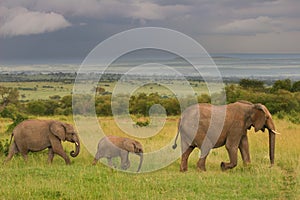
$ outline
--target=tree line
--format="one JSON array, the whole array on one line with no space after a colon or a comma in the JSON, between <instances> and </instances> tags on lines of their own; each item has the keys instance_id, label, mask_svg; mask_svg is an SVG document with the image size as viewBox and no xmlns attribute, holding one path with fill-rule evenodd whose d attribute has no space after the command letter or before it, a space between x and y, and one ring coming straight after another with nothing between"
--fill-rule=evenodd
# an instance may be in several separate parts
<instances>
[{"instance_id":1,"label":"tree line","mask_svg":"<svg viewBox=\"0 0 300 200\"><path fill-rule=\"evenodd\" d=\"M112 116L111 104L112 96L110 92L104 92L95 96L89 96L83 95L74 99L77 99L72 102L72 94L63 97L55 96L55 98L51 97L46 100L34 100L22 103L18 100L19 94L17 89L7 88L0 86L0 117L10 118L17 122L31 115L38 116L66 115L77 114L91 113L91 109L95 109L97 116ZM243 79L237 84L227 84L225 90L227 103L231 103L240 100L246 100L255 103L261 103L267 106L272 114L276 114L281 118L286 117L295 123L300 123L300 81L294 82L288 79L275 81L272 86L266 86L263 81L247 79ZM121 114L126 111L124 102L129 99L129 113L133 115L148 116L150 107L155 104L160 104L165 108L167 115L179 115L181 111L179 102L176 96L163 96L157 93L140 93L133 96L121 96L119 101L113 103L114 108ZM206 94L202 94L196 98L199 103L211 103L212 97ZM193 102L194 97L186 97L184 101ZM75 105L73 111L72 103ZM223 95L221 94L212 94L215 95ZM93 101L95 104L91 105Z\"/></svg>"}]
</instances>

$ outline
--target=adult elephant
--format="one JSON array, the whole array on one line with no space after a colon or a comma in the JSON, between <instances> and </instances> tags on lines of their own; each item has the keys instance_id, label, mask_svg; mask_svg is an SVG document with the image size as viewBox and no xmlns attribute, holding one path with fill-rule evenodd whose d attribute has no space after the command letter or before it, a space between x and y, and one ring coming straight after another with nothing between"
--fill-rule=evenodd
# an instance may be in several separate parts
<instances>
[{"instance_id":1,"label":"adult elephant","mask_svg":"<svg viewBox=\"0 0 300 200\"><path fill-rule=\"evenodd\" d=\"M11 136L11 141L14 136L14 140L10 147L8 155L5 162L9 161L13 156L15 154L19 152L23 157L26 162L27 160L27 155L29 151L35 152L43 150L47 148L49 149L48 160L49 163L52 163L54 154L58 154L65 160L66 164L70 164L70 159L65 152L61 143L61 141L68 141L74 143L76 148L75 152L71 150L70 155L75 158L80 152L80 144L78 135L74 129L72 125L58 121L50 120L26 120L17 125L14 129Z\"/></svg>"},{"instance_id":2,"label":"adult elephant","mask_svg":"<svg viewBox=\"0 0 300 200\"><path fill-rule=\"evenodd\" d=\"M216 106L209 104L198 104L188 107L182 114L178 127L178 131L173 148L176 149L176 142L179 132L181 133L181 141L182 153L180 171L187 171L188 167L188 158L194 148L198 147L202 151L208 151L207 153L201 156L197 164L197 168L203 171L206 171L205 162L210 149L213 148L217 148L225 145L229 155L230 163L221 162L221 166L222 170L225 170L233 168L237 165L237 153L239 148L244 164L250 163L250 157L247 130L253 126L256 132L260 130L264 131L266 127L269 132L269 153L271 165L275 164L274 163L275 139L276 130L275 132L275 126L270 113L264 105L260 104L255 104L245 101L239 101L228 105ZM210 133L211 135L207 134L208 130L221 126L220 133ZM214 138L215 134L219 136L214 139L210 140L210 138ZM207 147L210 142L211 148L207 150ZM214 119L212 123L212 113L214 113ZM225 116L222 120L220 116ZM198 118L197 122L194 121Z\"/></svg>"}]
</instances>

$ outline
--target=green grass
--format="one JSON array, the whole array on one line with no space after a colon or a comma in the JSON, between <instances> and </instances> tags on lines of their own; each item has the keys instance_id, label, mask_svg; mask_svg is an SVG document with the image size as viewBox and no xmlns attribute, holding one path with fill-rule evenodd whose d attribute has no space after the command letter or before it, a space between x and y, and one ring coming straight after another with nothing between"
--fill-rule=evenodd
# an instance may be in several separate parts
<instances>
[{"instance_id":1,"label":"green grass","mask_svg":"<svg viewBox=\"0 0 300 200\"><path fill-rule=\"evenodd\" d=\"M100 163L95 166L91 165L93 158L82 145L82 150L78 158L71 158L72 162L71 166L66 166L63 159L56 155L52 165L47 165L47 151L29 154L28 163L24 163L22 156L16 156L8 163L0 166L0 199L300 199L299 187L300 175L299 159L300 151L300 126L281 120L275 120L278 130L282 134L277 136L275 166L269 169L268 148L268 137L266 133L249 131L249 139L252 164L244 167L239 156L238 167L222 173L219 166L221 161L228 161L228 156L224 147L212 151L207 159L207 172L199 172L196 168L199 150L193 152L189 160L189 171L185 173L179 173L180 159L164 169L153 172L141 174L131 174L113 170ZM174 117L167 121L164 129L157 135L150 139L139 140L143 143L146 151L152 151L159 148L176 133L176 121ZM101 118L99 124L111 134L121 134L119 129L110 118ZM10 138L2 132L9 121L1 120L0 139ZM64 146L68 153L73 149L73 145L66 142ZM57 117L55 118L71 122L71 118ZM0 160L6 159L1 154Z\"/></svg>"},{"instance_id":2,"label":"green grass","mask_svg":"<svg viewBox=\"0 0 300 200\"><path fill-rule=\"evenodd\" d=\"M71 94L73 88L73 84L69 84L57 82L6 82L0 82L0 85L6 87L18 88L20 97L20 101L21 100L25 101L28 100L50 99L48 98L55 95L58 95L62 97Z\"/></svg>"},{"instance_id":3,"label":"green grass","mask_svg":"<svg viewBox=\"0 0 300 200\"><path fill-rule=\"evenodd\" d=\"M49 99L50 96L58 95L62 97L68 95L72 94L73 84L69 84L57 82L0 82L0 85L6 87L18 88L20 96L20 100L26 101L28 100L32 100ZM162 85L158 84L146 84L138 89L137 91L134 91L134 93L147 93L147 94L156 92L162 95L170 96L174 93ZM196 81L191 81L191 87L194 89L195 93L199 95L208 93L207 87L205 83ZM171 81L167 84L173 85L176 84L176 94L191 94L186 92L186 88L181 82ZM108 92L112 92L115 88L117 82L101 82L97 85L103 88ZM117 87L122 87L122 90L127 91L126 88L128 87L132 87L132 84L138 84L133 82L134 83L126 85L122 83ZM218 84L211 84L211 89L218 88ZM80 85L76 87L80 87Z\"/></svg>"}]
</instances>

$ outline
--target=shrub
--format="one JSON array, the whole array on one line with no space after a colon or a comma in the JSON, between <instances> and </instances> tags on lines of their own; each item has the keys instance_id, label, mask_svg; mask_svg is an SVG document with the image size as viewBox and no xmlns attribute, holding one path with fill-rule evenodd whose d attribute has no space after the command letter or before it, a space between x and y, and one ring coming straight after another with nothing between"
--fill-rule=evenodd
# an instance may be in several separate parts
<instances>
[{"instance_id":1,"label":"shrub","mask_svg":"<svg viewBox=\"0 0 300 200\"><path fill-rule=\"evenodd\" d=\"M9 125L7 131L6 129L6 133L11 133L16 126L23 121L29 118L25 115L21 113L17 113L15 117L11 118L13 119L13 123Z\"/></svg>"},{"instance_id":2,"label":"shrub","mask_svg":"<svg viewBox=\"0 0 300 200\"><path fill-rule=\"evenodd\" d=\"M284 80L278 80L274 83L272 87L271 92L273 92L273 93L279 90L279 89L288 90L286 91L291 91L292 87L292 83L290 79L286 79Z\"/></svg>"},{"instance_id":3,"label":"shrub","mask_svg":"<svg viewBox=\"0 0 300 200\"><path fill-rule=\"evenodd\" d=\"M44 115L45 111L46 111L46 107L42 101L32 101L28 103L27 106L27 112L28 114L37 115Z\"/></svg>"},{"instance_id":4,"label":"shrub","mask_svg":"<svg viewBox=\"0 0 300 200\"><path fill-rule=\"evenodd\" d=\"M300 114L295 111L292 111L289 116L289 120L293 123L296 124L300 124Z\"/></svg>"},{"instance_id":5,"label":"shrub","mask_svg":"<svg viewBox=\"0 0 300 200\"><path fill-rule=\"evenodd\" d=\"M2 155L7 156L9 151L9 145L10 147L9 140L7 139L5 140L0 141L0 155Z\"/></svg>"},{"instance_id":6,"label":"shrub","mask_svg":"<svg viewBox=\"0 0 300 200\"><path fill-rule=\"evenodd\" d=\"M284 119L284 118L286 115L287 114L283 111L279 111L277 114L278 119Z\"/></svg>"},{"instance_id":7,"label":"shrub","mask_svg":"<svg viewBox=\"0 0 300 200\"><path fill-rule=\"evenodd\" d=\"M141 127L148 126L150 122L148 120L146 121L138 121L137 120L136 125Z\"/></svg>"},{"instance_id":8,"label":"shrub","mask_svg":"<svg viewBox=\"0 0 300 200\"><path fill-rule=\"evenodd\" d=\"M243 88L247 89L252 88L252 89L261 90L265 89L264 86L264 82L259 80L243 79L241 79L239 83L239 85Z\"/></svg>"},{"instance_id":9,"label":"shrub","mask_svg":"<svg viewBox=\"0 0 300 200\"><path fill-rule=\"evenodd\" d=\"M300 81L296 81L298 82L294 82L291 89L292 92L300 92Z\"/></svg>"}]
</instances>

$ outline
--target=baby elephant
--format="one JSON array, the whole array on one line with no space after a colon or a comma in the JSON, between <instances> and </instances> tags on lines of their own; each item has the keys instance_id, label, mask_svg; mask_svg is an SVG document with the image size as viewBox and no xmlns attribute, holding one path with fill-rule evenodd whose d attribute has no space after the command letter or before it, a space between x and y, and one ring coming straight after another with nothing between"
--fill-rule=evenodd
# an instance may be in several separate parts
<instances>
[{"instance_id":1,"label":"baby elephant","mask_svg":"<svg viewBox=\"0 0 300 200\"><path fill-rule=\"evenodd\" d=\"M98 144L97 152L95 156L93 163L94 166L100 158L106 157L108 161L109 166L113 167L112 160L110 160L114 157L118 157L118 155L121 159L121 167L124 171L130 167L130 162L128 158L129 151L130 152L135 153L135 154L140 156L140 161L137 172L139 172L140 171L143 160L143 150L142 146L139 142L129 138L120 137L116 136L108 136L101 139Z\"/></svg>"}]
</instances>

